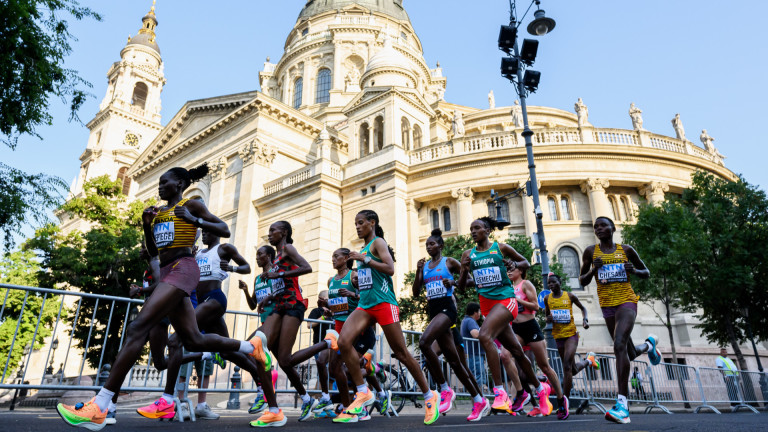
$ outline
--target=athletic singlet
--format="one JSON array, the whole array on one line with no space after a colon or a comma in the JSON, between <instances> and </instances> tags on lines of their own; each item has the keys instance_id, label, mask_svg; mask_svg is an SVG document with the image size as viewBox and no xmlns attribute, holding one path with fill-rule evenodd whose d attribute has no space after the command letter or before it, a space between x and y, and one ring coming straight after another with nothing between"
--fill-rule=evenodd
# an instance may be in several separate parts
<instances>
[{"instance_id":1,"label":"athletic singlet","mask_svg":"<svg viewBox=\"0 0 768 432\"><path fill-rule=\"evenodd\" d=\"M515 298L515 293L512 284L507 275L505 266L503 262L504 258L497 242L494 242L488 250L482 252L477 251L475 246L470 253L470 268L479 294L486 298L499 300Z\"/></svg>"},{"instance_id":2,"label":"athletic singlet","mask_svg":"<svg viewBox=\"0 0 768 432\"><path fill-rule=\"evenodd\" d=\"M196 226L178 217L174 213L175 206L183 206L189 199L183 199L172 207L158 212L153 220L153 231L155 243L157 248L161 252L167 249L189 247L190 249L194 245L197 228Z\"/></svg>"},{"instance_id":3,"label":"athletic singlet","mask_svg":"<svg viewBox=\"0 0 768 432\"><path fill-rule=\"evenodd\" d=\"M349 270L345 276L340 280L335 277L337 276L332 277L329 285L328 300L329 309L333 312L333 318L338 321L346 321L351 312L358 307L358 301L352 298L339 295L339 289L345 289L352 292L357 292L351 281L352 270Z\"/></svg>"},{"instance_id":4,"label":"athletic singlet","mask_svg":"<svg viewBox=\"0 0 768 432\"><path fill-rule=\"evenodd\" d=\"M201 251L197 253L196 258L197 263L200 269L200 281L222 281L229 277L229 273L221 269L220 265L221 261L218 251L220 244L217 245L205 251Z\"/></svg>"},{"instance_id":5,"label":"athletic singlet","mask_svg":"<svg viewBox=\"0 0 768 432\"><path fill-rule=\"evenodd\" d=\"M277 303L287 302L292 305L298 302L304 302L298 281L298 277L289 277L287 278L277 278L271 280L271 287ZM299 265L293 264L286 264L282 254L278 253L273 263L272 272L278 273L282 271L285 272L297 269Z\"/></svg>"},{"instance_id":6,"label":"athletic singlet","mask_svg":"<svg viewBox=\"0 0 768 432\"><path fill-rule=\"evenodd\" d=\"M368 309L382 303L388 303L394 305L398 304L395 296L393 284L391 276L380 272L373 268L363 262L358 262L357 273L358 271L358 284L360 292L359 308ZM364 256L370 257L373 261L382 262L382 260L374 255L370 249L373 243L379 237L374 237L374 239L363 248L360 253Z\"/></svg>"},{"instance_id":7,"label":"athletic singlet","mask_svg":"<svg viewBox=\"0 0 768 432\"><path fill-rule=\"evenodd\" d=\"M544 299L551 313L553 322L552 337L556 339L567 338L577 334L577 331L573 316L573 304L567 292L562 292L560 298L555 298L552 292Z\"/></svg>"},{"instance_id":8,"label":"athletic singlet","mask_svg":"<svg viewBox=\"0 0 768 432\"><path fill-rule=\"evenodd\" d=\"M637 303L639 298L634 292L629 281L624 265L628 260L623 248L621 244L616 244L616 250L609 254L603 253L600 248L599 243L594 247L593 259L602 258L603 264L595 276L600 307L611 307L620 305L626 303Z\"/></svg>"},{"instance_id":9,"label":"athletic singlet","mask_svg":"<svg viewBox=\"0 0 768 432\"><path fill-rule=\"evenodd\" d=\"M432 300L447 297L451 297L453 294L453 287L446 288L443 282L443 279L454 280L453 276L447 267L447 257L442 257L440 261L434 268L430 269L429 265L433 260L428 261L423 268L423 282L426 289L426 296L428 300Z\"/></svg>"},{"instance_id":10,"label":"athletic singlet","mask_svg":"<svg viewBox=\"0 0 768 432\"><path fill-rule=\"evenodd\" d=\"M271 284L272 280L266 279L262 281L262 275L258 275L254 281L254 291L253 296L255 299L257 304L259 304L267 297L272 294ZM264 308L265 312L260 315L263 323L265 319L273 309L274 302L271 301L268 305L267 303Z\"/></svg>"},{"instance_id":11,"label":"athletic singlet","mask_svg":"<svg viewBox=\"0 0 768 432\"><path fill-rule=\"evenodd\" d=\"M522 280L517 286L514 286L514 290L516 298L525 301L532 302L537 301L537 299L531 300L528 299L526 294L522 287L525 281L526 280ZM535 315L536 312L528 309L518 302L518 314L528 314Z\"/></svg>"}]
</instances>

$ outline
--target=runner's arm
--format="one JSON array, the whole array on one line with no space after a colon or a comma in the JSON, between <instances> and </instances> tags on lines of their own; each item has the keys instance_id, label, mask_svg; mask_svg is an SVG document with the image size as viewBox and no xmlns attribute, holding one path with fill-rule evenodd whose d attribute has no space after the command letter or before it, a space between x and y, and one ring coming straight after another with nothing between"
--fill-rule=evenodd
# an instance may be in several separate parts
<instances>
[{"instance_id":1,"label":"runner's arm","mask_svg":"<svg viewBox=\"0 0 768 432\"><path fill-rule=\"evenodd\" d=\"M593 258L594 246L588 246L584 251L582 257L582 263L580 275L579 280L581 286L586 286L591 282L594 275L593 264Z\"/></svg>"},{"instance_id":2,"label":"runner's arm","mask_svg":"<svg viewBox=\"0 0 768 432\"><path fill-rule=\"evenodd\" d=\"M175 215L198 227L219 237L229 238L231 234L227 224L210 212L202 201L198 200L189 200L182 206L177 206L174 211ZM198 223L198 218L202 218L202 222Z\"/></svg>"},{"instance_id":3,"label":"runner's arm","mask_svg":"<svg viewBox=\"0 0 768 432\"><path fill-rule=\"evenodd\" d=\"M583 326L584 330L589 328L588 319L588 315L587 310L580 301L577 296L569 292L568 294L570 298L572 303L578 307L581 311L583 315Z\"/></svg>"},{"instance_id":4,"label":"runner's arm","mask_svg":"<svg viewBox=\"0 0 768 432\"><path fill-rule=\"evenodd\" d=\"M515 264L515 268L519 268L522 270L530 268L530 264L528 260L520 254L511 246L505 243L498 243L500 249L505 257L512 259Z\"/></svg>"},{"instance_id":5,"label":"runner's arm","mask_svg":"<svg viewBox=\"0 0 768 432\"><path fill-rule=\"evenodd\" d=\"M536 291L535 288L531 282L526 280L523 284L523 289L528 299L537 299ZM527 310L537 311L540 309L537 300L531 301L525 301L518 298L517 301L524 306Z\"/></svg>"},{"instance_id":6,"label":"runner's arm","mask_svg":"<svg viewBox=\"0 0 768 432\"><path fill-rule=\"evenodd\" d=\"M299 267L292 270L288 270L284 273L283 277L290 278L296 277L307 274L311 273L312 269L309 263L299 254L297 250L294 246L290 244L286 244L284 251L286 256L295 264Z\"/></svg>"},{"instance_id":7,"label":"runner's arm","mask_svg":"<svg viewBox=\"0 0 768 432\"><path fill-rule=\"evenodd\" d=\"M635 275L642 279L648 279L650 276L650 272L647 268L644 263L640 258L634 248L628 245L622 245L629 261L629 263L625 264L625 269L627 272Z\"/></svg>"},{"instance_id":8,"label":"runner's arm","mask_svg":"<svg viewBox=\"0 0 768 432\"><path fill-rule=\"evenodd\" d=\"M250 274L251 270L250 265L234 246L230 244L223 244L218 248L221 260L221 268L227 271L242 274ZM228 263L230 259L239 265L235 266L230 266Z\"/></svg>"}]
</instances>

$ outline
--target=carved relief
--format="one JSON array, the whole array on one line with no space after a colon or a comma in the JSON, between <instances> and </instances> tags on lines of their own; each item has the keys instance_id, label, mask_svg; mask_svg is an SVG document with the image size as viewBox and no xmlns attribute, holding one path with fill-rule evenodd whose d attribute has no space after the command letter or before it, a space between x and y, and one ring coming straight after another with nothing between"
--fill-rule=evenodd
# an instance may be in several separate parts
<instances>
[{"instance_id":1,"label":"carved relief","mask_svg":"<svg viewBox=\"0 0 768 432\"><path fill-rule=\"evenodd\" d=\"M226 171L227 165L227 160L225 157L221 157L219 160L209 163L210 175L212 181L216 181L222 178Z\"/></svg>"},{"instance_id":2,"label":"carved relief","mask_svg":"<svg viewBox=\"0 0 768 432\"><path fill-rule=\"evenodd\" d=\"M583 181L580 184L581 191L584 193L600 191L604 191L605 188L609 187L610 183L607 179L593 178L588 179Z\"/></svg>"},{"instance_id":3,"label":"carved relief","mask_svg":"<svg viewBox=\"0 0 768 432\"><path fill-rule=\"evenodd\" d=\"M270 166L277 154L277 150L270 145L263 143L257 139L253 139L243 146L243 147L239 152L240 157L245 165L255 162L265 166Z\"/></svg>"},{"instance_id":4,"label":"carved relief","mask_svg":"<svg viewBox=\"0 0 768 432\"><path fill-rule=\"evenodd\" d=\"M474 194L471 188L468 187L464 188L459 188L451 190L451 196L459 201L466 200L472 201L474 197Z\"/></svg>"}]
</instances>

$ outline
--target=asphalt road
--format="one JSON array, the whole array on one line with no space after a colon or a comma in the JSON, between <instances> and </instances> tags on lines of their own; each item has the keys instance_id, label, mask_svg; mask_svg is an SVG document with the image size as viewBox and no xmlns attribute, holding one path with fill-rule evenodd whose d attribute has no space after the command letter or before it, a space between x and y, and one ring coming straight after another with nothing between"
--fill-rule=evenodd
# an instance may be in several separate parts
<instances>
[{"instance_id":1,"label":"asphalt road","mask_svg":"<svg viewBox=\"0 0 768 432\"><path fill-rule=\"evenodd\" d=\"M545 418L528 418L504 416L490 416L477 423L468 423L465 419L466 414L462 411L442 417L433 426L423 426L423 415L407 414L397 418L387 418L376 415L369 421L355 424L339 425L325 419L299 423L295 411L290 410L288 423L280 430L289 431L310 431L315 432L349 430L377 430L404 431L432 429L436 431L442 431L460 428L469 432L475 431L480 432L488 428L539 432L545 429L556 431L585 431L589 432L604 431L716 431L768 431L768 415L747 413L726 414L718 415L709 413L699 414L633 414L631 425L619 425L605 421L602 416L593 414L583 415L572 415L568 420L559 421L553 416ZM222 415L219 420L200 420L196 422L172 423L144 419L134 412L118 410L117 425L107 426L103 431L139 431L143 432L162 431L208 431L214 428L218 431L251 430L247 423L256 418L243 411L217 410ZM22 432L27 431L41 432L76 431L61 420L53 409L24 409L12 412L6 411L0 412L0 431Z\"/></svg>"}]
</instances>

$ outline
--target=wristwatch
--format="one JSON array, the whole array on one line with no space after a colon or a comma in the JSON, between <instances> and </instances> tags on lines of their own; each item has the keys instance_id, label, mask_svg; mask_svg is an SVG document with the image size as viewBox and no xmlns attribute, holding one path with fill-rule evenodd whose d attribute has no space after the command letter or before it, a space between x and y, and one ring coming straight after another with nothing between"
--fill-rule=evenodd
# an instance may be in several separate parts
<instances>
[{"instance_id":1,"label":"wristwatch","mask_svg":"<svg viewBox=\"0 0 768 432\"><path fill-rule=\"evenodd\" d=\"M366 256L363 261L364 263L364 264L368 265L370 262L371 261L371 257L370 256Z\"/></svg>"},{"instance_id":2,"label":"wristwatch","mask_svg":"<svg viewBox=\"0 0 768 432\"><path fill-rule=\"evenodd\" d=\"M204 220L203 218L199 217L195 220L195 224L197 227L201 227Z\"/></svg>"}]
</instances>

